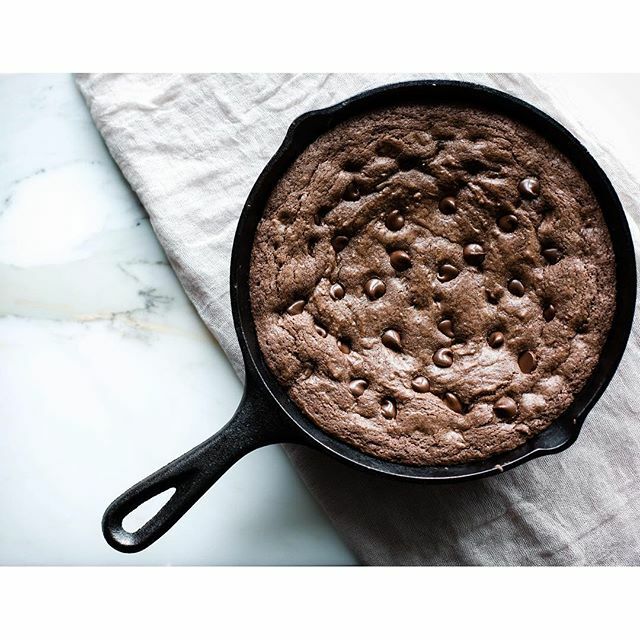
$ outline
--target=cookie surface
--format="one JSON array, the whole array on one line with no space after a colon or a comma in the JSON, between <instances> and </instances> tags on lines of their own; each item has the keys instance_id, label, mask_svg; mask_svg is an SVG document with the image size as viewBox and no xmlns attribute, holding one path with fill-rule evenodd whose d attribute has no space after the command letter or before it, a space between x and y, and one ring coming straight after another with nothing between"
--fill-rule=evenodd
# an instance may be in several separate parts
<instances>
[{"instance_id":1,"label":"cookie surface","mask_svg":"<svg viewBox=\"0 0 640 640\"><path fill-rule=\"evenodd\" d=\"M516 447L545 428L568 407L597 364L615 309L615 260L603 215L588 184L567 158L536 132L505 116L461 105L405 105L374 111L347 121L318 138L297 159L272 191L254 240L250 274L251 303L260 347L267 364L294 401L320 429L378 458L418 465L448 465L484 458Z\"/></svg>"}]
</instances>

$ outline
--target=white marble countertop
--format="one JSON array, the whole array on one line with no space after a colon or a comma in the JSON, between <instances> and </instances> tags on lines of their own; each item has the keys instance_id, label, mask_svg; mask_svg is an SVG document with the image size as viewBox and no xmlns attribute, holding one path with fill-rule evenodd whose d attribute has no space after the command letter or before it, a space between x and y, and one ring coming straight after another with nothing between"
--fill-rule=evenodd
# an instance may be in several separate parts
<instances>
[{"instance_id":1,"label":"white marble countertop","mask_svg":"<svg viewBox=\"0 0 640 640\"><path fill-rule=\"evenodd\" d=\"M171 531L149 549L134 556L119 554L105 544L99 529L103 510L121 491L213 433L232 416L243 390L220 348L200 320L177 281L151 229L148 217L113 163L70 76L0 76L0 413L2 424L0 431L0 564L353 564L355 560L302 484L280 447L266 447L242 459Z\"/></svg>"},{"instance_id":2,"label":"white marble countertop","mask_svg":"<svg viewBox=\"0 0 640 640\"><path fill-rule=\"evenodd\" d=\"M245 457L162 539L143 553L130 557L111 550L102 539L99 524L104 508L119 492L217 430L233 414L241 396L241 386L217 344L202 324L169 267L144 212L111 159L70 76L0 76L0 389L0 510L0 564L351 564L357 562L301 483L279 446L264 448ZM640 175L639 139L640 83L638 76L548 76L543 80L556 99L567 100L586 126L598 126L601 138L636 175Z\"/></svg>"}]
</instances>

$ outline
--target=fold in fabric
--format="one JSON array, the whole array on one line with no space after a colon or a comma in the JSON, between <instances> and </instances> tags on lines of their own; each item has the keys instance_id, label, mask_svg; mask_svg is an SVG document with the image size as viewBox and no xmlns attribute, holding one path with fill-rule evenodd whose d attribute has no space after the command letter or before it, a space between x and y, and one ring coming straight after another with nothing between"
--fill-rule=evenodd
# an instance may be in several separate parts
<instances>
[{"instance_id":1,"label":"fold in fabric","mask_svg":"<svg viewBox=\"0 0 640 640\"><path fill-rule=\"evenodd\" d=\"M533 461L503 475L463 484L433 487L402 483L356 471L305 447L288 447L289 454L306 484L363 564L423 565L638 565L640 556L640 402L638 384L640 365L640 329L636 323L620 368L600 402L591 413L576 444L563 453ZM228 278L231 247L238 216L257 176L281 143L292 120L305 111L328 106L361 91L387 83L427 76L357 74L304 74L122 75L82 74L76 79L110 152L148 212L157 235L193 304L228 356L239 376L244 368L231 316ZM638 183L600 142L552 100L532 78L523 75L439 74L440 78L464 79L495 87L528 101L559 120L584 143L614 183L632 225L637 249L640 193Z\"/></svg>"}]
</instances>

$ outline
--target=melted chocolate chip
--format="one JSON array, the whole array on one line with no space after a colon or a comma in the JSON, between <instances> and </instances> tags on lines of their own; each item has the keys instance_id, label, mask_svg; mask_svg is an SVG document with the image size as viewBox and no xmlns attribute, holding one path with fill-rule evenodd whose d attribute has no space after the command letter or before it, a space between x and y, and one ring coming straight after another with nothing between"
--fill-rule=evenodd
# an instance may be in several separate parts
<instances>
[{"instance_id":1,"label":"melted chocolate chip","mask_svg":"<svg viewBox=\"0 0 640 640\"><path fill-rule=\"evenodd\" d=\"M556 264L563 257L559 249L555 247L547 247L542 250L542 256L551 264Z\"/></svg>"},{"instance_id":2,"label":"melted chocolate chip","mask_svg":"<svg viewBox=\"0 0 640 640\"><path fill-rule=\"evenodd\" d=\"M528 374L532 372L536 369L537 365L537 359L535 355L530 351L526 351L521 353L518 359L518 363L519 367L523 373Z\"/></svg>"},{"instance_id":3,"label":"melted chocolate chip","mask_svg":"<svg viewBox=\"0 0 640 640\"><path fill-rule=\"evenodd\" d=\"M427 393L430 389L430 385L429 381L426 377L422 376L418 376L413 379L411 385L414 390L419 393Z\"/></svg>"},{"instance_id":4,"label":"melted chocolate chip","mask_svg":"<svg viewBox=\"0 0 640 640\"><path fill-rule=\"evenodd\" d=\"M556 313L556 309L554 305L550 303L544 308L543 312L543 316L544 320L548 322L552 321L555 317Z\"/></svg>"},{"instance_id":5,"label":"melted chocolate chip","mask_svg":"<svg viewBox=\"0 0 640 640\"><path fill-rule=\"evenodd\" d=\"M454 339L455 335L453 327L453 323L451 319L445 318L438 323L438 330L442 333L448 337Z\"/></svg>"},{"instance_id":6,"label":"melted chocolate chip","mask_svg":"<svg viewBox=\"0 0 640 640\"><path fill-rule=\"evenodd\" d=\"M509 292L518 297L522 297L525 293L525 288L523 284L520 280L516 279L512 279L508 284L508 288Z\"/></svg>"},{"instance_id":7,"label":"melted chocolate chip","mask_svg":"<svg viewBox=\"0 0 640 640\"><path fill-rule=\"evenodd\" d=\"M368 387L368 383L363 379L353 379L349 384L349 389L352 394L357 397L362 396Z\"/></svg>"},{"instance_id":8,"label":"melted chocolate chip","mask_svg":"<svg viewBox=\"0 0 640 640\"><path fill-rule=\"evenodd\" d=\"M353 181L347 185L343 193L343 197L345 200L354 201L358 200L360 197L360 189L358 185L355 181Z\"/></svg>"},{"instance_id":9,"label":"melted chocolate chip","mask_svg":"<svg viewBox=\"0 0 640 640\"><path fill-rule=\"evenodd\" d=\"M388 214L385 220L385 224L388 229L392 231L399 231L404 225L404 217L397 209Z\"/></svg>"},{"instance_id":10,"label":"melted chocolate chip","mask_svg":"<svg viewBox=\"0 0 640 640\"><path fill-rule=\"evenodd\" d=\"M334 283L330 289L330 293L331 297L335 300L340 300L344 298L345 292L344 287L339 283Z\"/></svg>"},{"instance_id":11,"label":"melted chocolate chip","mask_svg":"<svg viewBox=\"0 0 640 640\"><path fill-rule=\"evenodd\" d=\"M454 355L452 350L448 348L441 348L434 353L432 358L435 365L442 368L447 368L451 366L453 362Z\"/></svg>"},{"instance_id":12,"label":"melted chocolate chip","mask_svg":"<svg viewBox=\"0 0 640 640\"><path fill-rule=\"evenodd\" d=\"M338 235L333 238L331 242L332 246L336 252L342 251L347 245L349 241L349 237L342 235Z\"/></svg>"},{"instance_id":13,"label":"melted chocolate chip","mask_svg":"<svg viewBox=\"0 0 640 640\"><path fill-rule=\"evenodd\" d=\"M383 416L387 419L392 419L396 417L397 413L396 405L394 400L390 398L384 398L381 403L381 411Z\"/></svg>"},{"instance_id":14,"label":"melted chocolate chip","mask_svg":"<svg viewBox=\"0 0 640 640\"><path fill-rule=\"evenodd\" d=\"M384 282L378 278L373 277L364 285L364 290L369 299L373 301L378 299L384 295L386 291L386 286Z\"/></svg>"},{"instance_id":15,"label":"melted chocolate chip","mask_svg":"<svg viewBox=\"0 0 640 640\"><path fill-rule=\"evenodd\" d=\"M393 268L397 271L403 271L408 269L411 265L411 259L408 253L404 251L400 250L394 250L390 255L390 261Z\"/></svg>"},{"instance_id":16,"label":"melted chocolate chip","mask_svg":"<svg viewBox=\"0 0 640 640\"><path fill-rule=\"evenodd\" d=\"M305 300L298 300L290 305L287 309L287 313L292 316L300 314L303 310L305 306Z\"/></svg>"},{"instance_id":17,"label":"melted chocolate chip","mask_svg":"<svg viewBox=\"0 0 640 640\"><path fill-rule=\"evenodd\" d=\"M494 402L494 412L497 418L506 421L510 421L516 416L518 409L516 402L511 397L503 397Z\"/></svg>"},{"instance_id":18,"label":"melted chocolate chip","mask_svg":"<svg viewBox=\"0 0 640 640\"><path fill-rule=\"evenodd\" d=\"M346 338L338 338L337 341L337 345L340 351L345 354L349 354L351 351L350 341Z\"/></svg>"},{"instance_id":19,"label":"melted chocolate chip","mask_svg":"<svg viewBox=\"0 0 640 640\"><path fill-rule=\"evenodd\" d=\"M450 392L446 392L443 396L443 400L447 407L454 412L462 414L463 412L463 406L459 399L458 399L456 395Z\"/></svg>"},{"instance_id":20,"label":"melted chocolate chip","mask_svg":"<svg viewBox=\"0 0 640 640\"><path fill-rule=\"evenodd\" d=\"M470 243L465 246L463 250L463 256L466 262L471 265L475 266L479 266L483 263L485 258L485 254L484 250L482 246L476 243Z\"/></svg>"},{"instance_id":21,"label":"melted chocolate chip","mask_svg":"<svg viewBox=\"0 0 640 640\"><path fill-rule=\"evenodd\" d=\"M508 233L512 232L517 228L518 220L516 216L512 214L507 214L500 217L497 222L499 229L504 232Z\"/></svg>"},{"instance_id":22,"label":"melted chocolate chip","mask_svg":"<svg viewBox=\"0 0 640 640\"><path fill-rule=\"evenodd\" d=\"M460 271L454 266L449 263L443 263L439 268L437 278L442 282L447 282L452 280L456 278Z\"/></svg>"},{"instance_id":23,"label":"melted chocolate chip","mask_svg":"<svg viewBox=\"0 0 640 640\"><path fill-rule=\"evenodd\" d=\"M504 343L504 337L503 333L499 331L495 331L488 336L487 341L490 346L495 349L500 348Z\"/></svg>"},{"instance_id":24,"label":"melted chocolate chip","mask_svg":"<svg viewBox=\"0 0 640 640\"><path fill-rule=\"evenodd\" d=\"M382 334L381 339L383 345L393 350L397 351L401 351L402 347L401 339L400 335L397 331L392 329L388 329Z\"/></svg>"},{"instance_id":25,"label":"melted chocolate chip","mask_svg":"<svg viewBox=\"0 0 640 640\"><path fill-rule=\"evenodd\" d=\"M522 196L527 198L532 199L536 197L540 194L540 187L539 180L534 177L527 177L520 182L518 186L518 190Z\"/></svg>"},{"instance_id":26,"label":"melted chocolate chip","mask_svg":"<svg viewBox=\"0 0 640 640\"><path fill-rule=\"evenodd\" d=\"M316 324L315 326L315 330L319 336L320 335L323 338L327 336L328 334L327 330L323 327L320 325Z\"/></svg>"},{"instance_id":27,"label":"melted chocolate chip","mask_svg":"<svg viewBox=\"0 0 640 640\"><path fill-rule=\"evenodd\" d=\"M443 214L448 215L455 213L457 209L457 205L455 199L452 197L445 197L440 200L439 205L439 209Z\"/></svg>"}]
</instances>

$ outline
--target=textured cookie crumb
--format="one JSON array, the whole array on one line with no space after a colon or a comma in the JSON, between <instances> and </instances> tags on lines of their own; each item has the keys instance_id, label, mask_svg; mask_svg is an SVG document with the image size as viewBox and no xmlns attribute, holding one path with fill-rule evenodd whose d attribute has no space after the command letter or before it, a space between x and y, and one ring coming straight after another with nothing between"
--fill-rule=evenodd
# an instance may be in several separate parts
<instances>
[{"instance_id":1,"label":"textured cookie crumb","mask_svg":"<svg viewBox=\"0 0 640 640\"><path fill-rule=\"evenodd\" d=\"M268 365L294 401L322 430L376 457L416 465L448 465L481 459L515 448L544 429L569 406L594 369L611 324L615 306L615 262L607 227L590 187L569 160L539 134L506 116L460 105L415 105L377 110L344 122L319 138L302 153L272 191L255 237L250 272L251 303L260 347Z\"/></svg>"}]
</instances>

